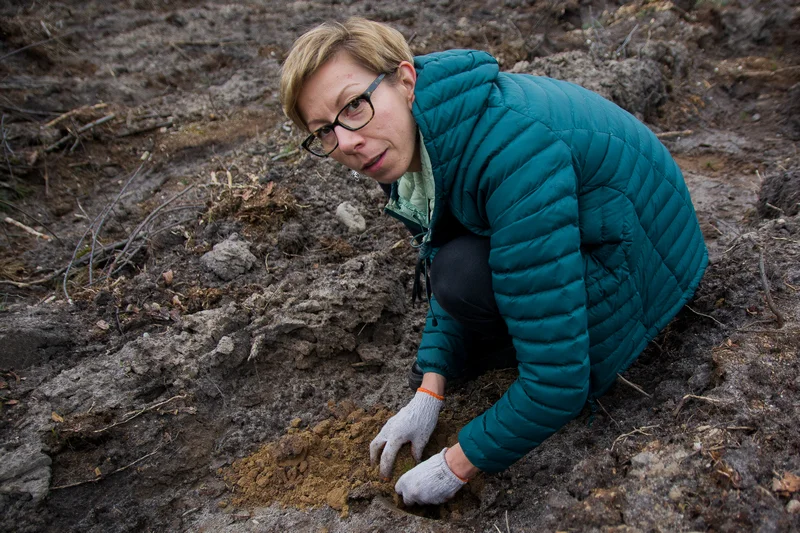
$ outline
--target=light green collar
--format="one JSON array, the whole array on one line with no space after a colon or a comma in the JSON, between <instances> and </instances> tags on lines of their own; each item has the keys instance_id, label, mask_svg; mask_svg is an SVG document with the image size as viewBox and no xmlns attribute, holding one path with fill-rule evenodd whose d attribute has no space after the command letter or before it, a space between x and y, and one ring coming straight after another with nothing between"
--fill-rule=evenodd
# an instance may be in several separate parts
<instances>
[{"instance_id":1,"label":"light green collar","mask_svg":"<svg viewBox=\"0 0 800 533\"><path fill-rule=\"evenodd\" d=\"M422 168L420 172L408 172L402 175L398 181L398 193L403 204L407 203L413 206L412 217L426 229L429 227L434 207L435 191L434 178L430 158L424 144L421 132L419 132L419 144L421 164Z\"/></svg>"}]
</instances>

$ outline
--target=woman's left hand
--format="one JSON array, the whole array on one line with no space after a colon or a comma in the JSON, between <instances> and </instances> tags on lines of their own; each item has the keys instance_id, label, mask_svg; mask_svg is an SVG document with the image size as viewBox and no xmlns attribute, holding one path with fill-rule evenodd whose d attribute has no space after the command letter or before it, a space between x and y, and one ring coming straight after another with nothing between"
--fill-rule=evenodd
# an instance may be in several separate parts
<instances>
[{"instance_id":1,"label":"woman's left hand","mask_svg":"<svg viewBox=\"0 0 800 533\"><path fill-rule=\"evenodd\" d=\"M455 475L448 465L445 459L447 447L438 454L421 463L401 476L395 486L396 492L403 497L405 505L419 504L426 505L441 504L453 497L467 482Z\"/></svg>"}]
</instances>

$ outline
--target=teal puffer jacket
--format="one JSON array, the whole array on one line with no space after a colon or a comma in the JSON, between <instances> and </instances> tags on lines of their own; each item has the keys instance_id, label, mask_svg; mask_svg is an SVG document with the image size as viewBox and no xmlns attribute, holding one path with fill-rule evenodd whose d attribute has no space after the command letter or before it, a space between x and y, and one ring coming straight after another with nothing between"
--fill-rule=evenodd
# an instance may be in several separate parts
<instances>
[{"instance_id":1,"label":"teal puffer jacket","mask_svg":"<svg viewBox=\"0 0 800 533\"><path fill-rule=\"evenodd\" d=\"M436 191L430 238L435 240L438 221L446 209L468 230L491 239L489 262L496 301L516 348L519 376L500 401L460 430L459 441L466 455L481 471L502 471L575 417L588 399L599 397L692 296L707 265L707 253L690 197L678 166L652 132L628 113L598 95L572 84L547 78L500 72L496 61L485 52L456 50L415 58L418 76L413 111L431 161ZM433 299L417 358L422 370L452 377L460 372L464 349L463 330Z\"/></svg>"}]
</instances>

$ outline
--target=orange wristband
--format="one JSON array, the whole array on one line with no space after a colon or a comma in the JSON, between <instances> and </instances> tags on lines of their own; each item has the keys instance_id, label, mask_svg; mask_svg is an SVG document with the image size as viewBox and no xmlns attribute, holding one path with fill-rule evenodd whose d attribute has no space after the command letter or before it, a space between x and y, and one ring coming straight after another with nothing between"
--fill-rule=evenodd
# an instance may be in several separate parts
<instances>
[{"instance_id":1,"label":"orange wristband","mask_svg":"<svg viewBox=\"0 0 800 533\"><path fill-rule=\"evenodd\" d=\"M469 479L466 479L462 478L453 472L451 468L451 471L455 477L459 479L460 481L464 483L468 483ZM448 467L449 469L449 466Z\"/></svg>"},{"instance_id":2,"label":"orange wristband","mask_svg":"<svg viewBox=\"0 0 800 533\"><path fill-rule=\"evenodd\" d=\"M427 389L421 387L417 389L418 392L422 392L428 394L437 399L443 401L444 397L433 392Z\"/></svg>"}]
</instances>

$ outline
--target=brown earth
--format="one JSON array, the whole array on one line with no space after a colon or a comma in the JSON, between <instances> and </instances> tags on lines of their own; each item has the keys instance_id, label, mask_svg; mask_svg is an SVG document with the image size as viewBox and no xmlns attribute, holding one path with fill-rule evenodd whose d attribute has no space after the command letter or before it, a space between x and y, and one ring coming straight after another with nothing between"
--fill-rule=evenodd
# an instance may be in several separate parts
<instances>
[{"instance_id":1,"label":"brown earth","mask_svg":"<svg viewBox=\"0 0 800 533\"><path fill-rule=\"evenodd\" d=\"M0 530L17 531L679 531L800 531L800 372L797 316L800 300L800 155L800 4L796 1L639 1L626 3L439 0L203 3L153 0L37 2L12 0L0 6L0 388ZM411 398L404 378L419 342L425 308L409 304L415 253L400 225L381 214L383 195L376 185L296 150L302 134L283 118L276 96L280 63L295 37L322 20L361 15L397 26L418 54L459 46L488 50L509 70L558 77L590 87L634 113L661 137L684 171L710 252L710 267L695 297L624 375L649 395L619 384L589 410L502 474L481 475L443 507L404 509L368 461L368 444L385 419ZM452 443L459 428L498 399L515 375L507 370L451 387L439 425L425 457ZM353 233L334 214L347 201L365 219L366 231ZM406 449L393 478L414 463ZM6 217L44 235L36 237Z\"/></svg>"}]
</instances>

